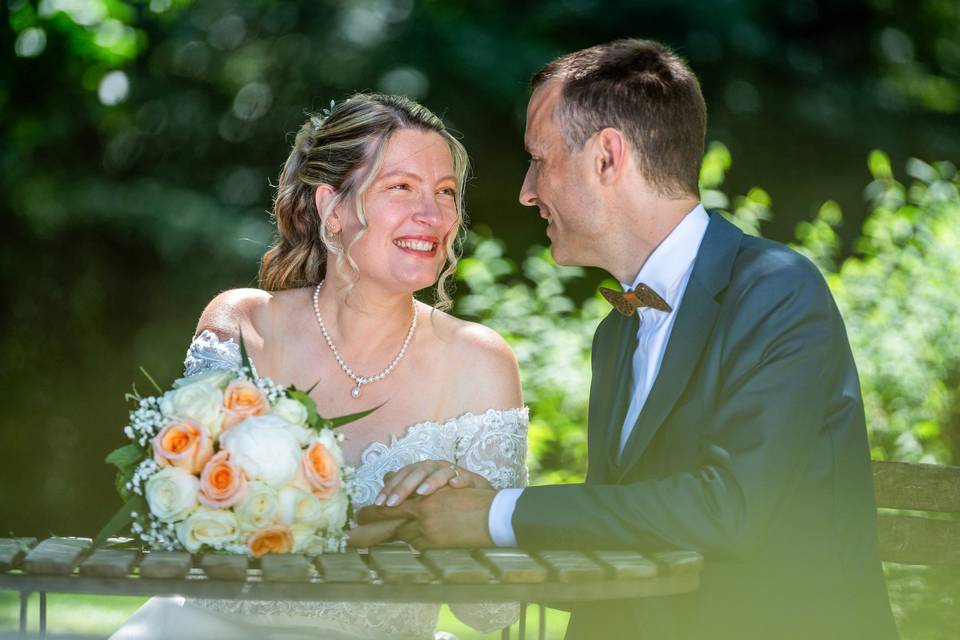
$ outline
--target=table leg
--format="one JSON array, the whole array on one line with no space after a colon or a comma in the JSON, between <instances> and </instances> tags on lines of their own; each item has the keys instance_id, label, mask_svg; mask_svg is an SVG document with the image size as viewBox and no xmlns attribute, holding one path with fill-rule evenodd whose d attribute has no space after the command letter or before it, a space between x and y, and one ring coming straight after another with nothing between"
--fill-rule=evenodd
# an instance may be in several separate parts
<instances>
[{"instance_id":1,"label":"table leg","mask_svg":"<svg viewBox=\"0 0 960 640\"><path fill-rule=\"evenodd\" d=\"M501 630L501 640L510 640L510 626L508 625Z\"/></svg>"},{"instance_id":2,"label":"table leg","mask_svg":"<svg viewBox=\"0 0 960 640\"><path fill-rule=\"evenodd\" d=\"M46 602L46 592L39 592L39 636L40 640L46 640L46 609L47 611Z\"/></svg>"},{"instance_id":3,"label":"table leg","mask_svg":"<svg viewBox=\"0 0 960 640\"><path fill-rule=\"evenodd\" d=\"M19 638L22 640L26 638L27 614L27 606L30 593L21 591L20 594L19 628Z\"/></svg>"},{"instance_id":4,"label":"table leg","mask_svg":"<svg viewBox=\"0 0 960 640\"><path fill-rule=\"evenodd\" d=\"M519 623L518 636L519 640L525 640L526 635L526 612L528 603L520 603L520 612Z\"/></svg>"},{"instance_id":5,"label":"table leg","mask_svg":"<svg viewBox=\"0 0 960 640\"><path fill-rule=\"evenodd\" d=\"M542 604L538 604L539 615L538 616L538 640L546 640L546 607Z\"/></svg>"}]
</instances>

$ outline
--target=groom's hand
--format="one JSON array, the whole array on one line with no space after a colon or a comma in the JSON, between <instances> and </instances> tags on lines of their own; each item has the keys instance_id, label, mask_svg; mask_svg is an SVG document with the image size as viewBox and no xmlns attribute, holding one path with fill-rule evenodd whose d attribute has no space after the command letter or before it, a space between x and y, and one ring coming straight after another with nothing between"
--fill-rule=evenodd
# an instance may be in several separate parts
<instances>
[{"instance_id":1,"label":"groom's hand","mask_svg":"<svg viewBox=\"0 0 960 640\"><path fill-rule=\"evenodd\" d=\"M356 548L367 548L393 540L397 530L405 521L397 519L398 520L386 520L378 521L363 525L359 525L351 529L347 532L348 536L348 546Z\"/></svg>"},{"instance_id":2,"label":"groom's hand","mask_svg":"<svg viewBox=\"0 0 960 640\"><path fill-rule=\"evenodd\" d=\"M417 549L458 547L465 548L494 547L488 531L488 513L496 491L488 489L461 489L441 488L431 495L408 500L395 507L366 506L357 513L357 520L360 525L386 520L401 519L407 520L395 531L394 538L405 541Z\"/></svg>"}]
</instances>

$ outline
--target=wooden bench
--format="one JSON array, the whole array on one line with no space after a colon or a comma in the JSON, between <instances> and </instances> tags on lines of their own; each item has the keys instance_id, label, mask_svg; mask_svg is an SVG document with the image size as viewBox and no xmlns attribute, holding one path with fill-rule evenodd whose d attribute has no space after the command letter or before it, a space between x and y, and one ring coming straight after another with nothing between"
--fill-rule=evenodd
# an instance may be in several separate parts
<instances>
[{"instance_id":1,"label":"wooden bench","mask_svg":"<svg viewBox=\"0 0 960 640\"><path fill-rule=\"evenodd\" d=\"M190 597L295 600L423 602L563 602L665 596L698 589L704 559L696 552L675 551L644 555L629 551L582 552L573 550L529 552L518 549L450 549L416 552L403 544L384 545L365 550L310 557L298 554L268 555L256 561L240 556L190 554L183 552L141 552L136 549L104 548L91 552L88 538L51 538L38 543L36 539L0 539L0 589L21 593L20 634L25 635L28 596L39 593L40 638L46 635L46 592L110 595L181 595ZM526 607L522 607L517 629L521 639L526 635ZM538 637L545 638L545 611L540 605ZM500 636L510 638L509 627Z\"/></svg>"},{"instance_id":2,"label":"wooden bench","mask_svg":"<svg viewBox=\"0 0 960 640\"><path fill-rule=\"evenodd\" d=\"M882 510L878 514L878 540L881 559L890 562L919 565L960 564L960 499L960 467L937 465L874 461L873 472L877 505ZM918 513L887 513L883 509L905 510Z\"/></svg>"}]
</instances>

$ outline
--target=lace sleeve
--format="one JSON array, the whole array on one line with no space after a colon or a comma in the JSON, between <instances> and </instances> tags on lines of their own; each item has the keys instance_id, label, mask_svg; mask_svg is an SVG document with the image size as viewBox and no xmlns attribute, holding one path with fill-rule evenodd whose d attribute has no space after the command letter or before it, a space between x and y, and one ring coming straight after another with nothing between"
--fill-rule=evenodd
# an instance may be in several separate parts
<instances>
[{"instance_id":1,"label":"lace sleeve","mask_svg":"<svg viewBox=\"0 0 960 640\"><path fill-rule=\"evenodd\" d=\"M193 339L188 349L184 363L185 375L189 376L215 369L235 369L241 365L241 357L239 345L233 339L221 340L216 334L209 330L205 330Z\"/></svg>"},{"instance_id":2,"label":"lace sleeve","mask_svg":"<svg viewBox=\"0 0 960 640\"><path fill-rule=\"evenodd\" d=\"M488 411L460 435L457 442L456 461L462 467L484 476L497 490L512 487L525 487L528 482L528 471L526 466L528 410L524 408L507 411ZM520 603L466 603L449 605L451 610L461 621L482 633L487 633L509 626L519 618Z\"/></svg>"}]
</instances>

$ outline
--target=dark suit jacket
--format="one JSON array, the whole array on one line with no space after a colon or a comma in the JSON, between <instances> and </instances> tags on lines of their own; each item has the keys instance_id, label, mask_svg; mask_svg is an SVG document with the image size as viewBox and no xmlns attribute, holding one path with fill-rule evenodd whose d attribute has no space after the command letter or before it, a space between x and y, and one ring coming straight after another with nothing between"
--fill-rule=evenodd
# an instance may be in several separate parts
<instances>
[{"instance_id":1,"label":"dark suit jacket","mask_svg":"<svg viewBox=\"0 0 960 640\"><path fill-rule=\"evenodd\" d=\"M864 415L858 379L843 322L822 276L809 260L780 244L747 235L715 213L706 231L655 382L618 464L615 458L628 383L620 375L630 323L614 311L600 323L594 338L589 419L589 465L585 484L530 487L520 496L511 523L523 548L624 548L645 551L677 548L698 550L706 557L701 589L689 594L624 602L574 605L567 638L721 639L878 639L896 637L876 548L875 505Z\"/></svg>"}]
</instances>

